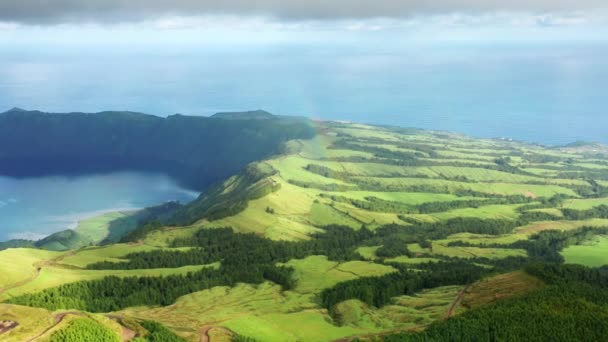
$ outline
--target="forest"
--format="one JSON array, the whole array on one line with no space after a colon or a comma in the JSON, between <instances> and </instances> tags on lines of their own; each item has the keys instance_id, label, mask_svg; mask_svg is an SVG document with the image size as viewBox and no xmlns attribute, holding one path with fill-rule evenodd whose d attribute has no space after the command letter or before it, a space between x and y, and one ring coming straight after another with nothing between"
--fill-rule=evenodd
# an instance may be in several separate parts
<instances>
[{"instance_id":1,"label":"forest","mask_svg":"<svg viewBox=\"0 0 608 342\"><path fill-rule=\"evenodd\" d=\"M457 232L482 230L487 233L494 229L497 234L503 233L513 228L512 223L474 219L457 218L442 224L422 224L414 227L386 226L372 232L365 228L357 230L340 226L330 226L310 240L299 242L274 241L251 234L239 234L228 228L199 231L193 239L175 239L172 247L194 247L186 251L157 251L128 254L129 262L102 262L89 265L88 269L132 269L173 268L188 265L204 265L220 262L219 268L208 268L182 275L163 277L106 277L100 280L78 282L10 299L10 303L54 309L78 309L94 312L106 312L139 305L170 305L180 296L216 286L232 286L240 282L255 284L268 281L281 285L284 290L290 290L295 284L291 268L276 264L313 255L327 255L330 260L358 260L362 257L355 252L355 248L362 245L371 245L384 240L384 246L379 252L378 257L387 257L410 252L402 247L408 240L417 241L440 238ZM466 284L493 272L515 270L533 261L554 262L564 261L558 253L565 247L583 240L594 234L600 234L608 231L594 228L583 228L574 231L562 232L552 231L542 232L527 240L500 247L511 248L522 248L528 251L530 258L478 259L476 263L459 259L443 258L442 262L425 263L414 266L415 270L403 265L391 265L400 271L381 277L369 277L342 283L324 291L321 297L323 305L330 310L336 304L347 299L355 298L374 306L381 307L397 295L412 294L422 289L448 285Z\"/></svg>"},{"instance_id":2,"label":"forest","mask_svg":"<svg viewBox=\"0 0 608 342\"><path fill-rule=\"evenodd\" d=\"M462 314L445 321L437 322L421 333L403 333L384 336L383 341L391 342L412 341L446 341L450 340L467 341L489 341L548 340L549 335L552 341L571 341L580 340L582 336L589 341L603 341L608 331L608 292L605 288L608 284L608 269L591 269L580 266L551 264L532 264L527 267L526 271L546 281L549 286L525 295L503 300Z\"/></svg>"}]
</instances>

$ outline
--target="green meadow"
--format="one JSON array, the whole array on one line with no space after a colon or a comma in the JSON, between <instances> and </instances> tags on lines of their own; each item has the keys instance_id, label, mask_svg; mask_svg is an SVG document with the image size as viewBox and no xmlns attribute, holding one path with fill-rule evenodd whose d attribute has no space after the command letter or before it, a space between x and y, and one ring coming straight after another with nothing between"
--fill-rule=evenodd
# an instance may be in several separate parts
<instances>
[{"instance_id":1,"label":"green meadow","mask_svg":"<svg viewBox=\"0 0 608 342\"><path fill-rule=\"evenodd\" d=\"M599 267L608 265L608 236L595 236L593 239L586 241L579 245L570 246L563 250L562 254L567 263L571 263L585 265L591 267Z\"/></svg>"}]
</instances>

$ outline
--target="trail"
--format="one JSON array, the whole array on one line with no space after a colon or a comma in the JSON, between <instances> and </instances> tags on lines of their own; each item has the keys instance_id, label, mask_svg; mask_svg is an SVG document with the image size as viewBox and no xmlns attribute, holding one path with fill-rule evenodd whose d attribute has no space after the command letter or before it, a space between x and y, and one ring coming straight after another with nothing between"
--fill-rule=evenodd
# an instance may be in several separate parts
<instances>
[{"instance_id":1,"label":"trail","mask_svg":"<svg viewBox=\"0 0 608 342\"><path fill-rule=\"evenodd\" d=\"M41 266L37 266L33 275L23 280L0 289L0 295L9 290L25 285L30 282L33 281L40 275L42 268Z\"/></svg>"},{"instance_id":2,"label":"trail","mask_svg":"<svg viewBox=\"0 0 608 342\"><path fill-rule=\"evenodd\" d=\"M14 321L0 321L0 335L9 331L19 326L19 323Z\"/></svg>"},{"instance_id":3,"label":"trail","mask_svg":"<svg viewBox=\"0 0 608 342\"><path fill-rule=\"evenodd\" d=\"M208 327L203 327L200 332L200 342L208 342L210 341L209 330L210 330L214 327L210 326L206 326Z\"/></svg>"},{"instance_id":4,"label":"trail","mask_svg":"<svg viewBox=\"0 0 608 342\"><path fill-rule=\"evenodd\" d=\"M121 333L121 339L123 342L132 340L133 338L138 337L138 334L133 330L129 328L124 324L122 316L112 315L106 315L106 317L114 321L120 325L122 330Z\"/></svg>"},{"instance_id":5,"label":"trail","mask_svg":"<svg viewBox=\"0 0 608 342\"><path fill-rule=\"evenodd\" d=\"M46 328L44 331L37 335L25 341L27 342L31 342L36 340L40 338L56 327L61 323L62 323L66 316L70 315L79 316L85 316L83 313L79 312L66 312L55 315L55 320L54 324Z\"/></svg>"},{"instance_id":6,"label":"trail","mask_svg":"<svg viewBox=\"0 0 608 342\"><path fill-rule=\"evenodd\" d=\"M40 275L43 268L48 266L55 265L67 257L76 254L78 250L75 250L61 255L55 258L48 260L41 261L34 264L35 270L33 275L25 279L18 282L12 284L0 289L0 295L7 291L23 286L37 279Z\"/></svg>"},{"instance_id":7,"label":"trail","mask_svg":"<svg viewBox=\"0 0 608 342\"><path fill-rule=\"evenodd\" d=\"M44 267L55 265L66 257L71 256L77 253L77 250L75 250L61 255L55 258L38 262L34 264L35 270L33 275L25 279L0 289L0 295L7 291L23 286L31 282L36 280L40 275ZM55 315L55 323L36 336L25 341L29 342L34 341L47 333L61 323L65 317L65 316L70 315L83 316L84 314L77 312L66 312ZM3 333L9 330L13 329L18 326L18 322L14 322L17 323L9 329L1 332Z\"/></svg>"},{"instance_id":8,"label":"trail","mask_svg":"<svg viewBox=\"0 0 608 342\"><path fill-rule=\"evenodd\" d=\"M448 309L444 317L444 319L446 319L450 318L453 314L454 309L459 305L463 298L466 292L470 287L472 285L468 285L460 291L457 296Z\"/></svg>"},{"instance_id":9,"label":"trail","mask_svg":"<svg viewBox=\"0 0 608 342\"><path fill-rule=\"evenodd\" d=\"M235 332L227 328L220 326L205 326L201 328L200 333L200 342L209 342L211 341L211 337L209 333L212 329L215 329L222 330L228 334L231 335L236 335Z\"/></svg>"}]
</instances>

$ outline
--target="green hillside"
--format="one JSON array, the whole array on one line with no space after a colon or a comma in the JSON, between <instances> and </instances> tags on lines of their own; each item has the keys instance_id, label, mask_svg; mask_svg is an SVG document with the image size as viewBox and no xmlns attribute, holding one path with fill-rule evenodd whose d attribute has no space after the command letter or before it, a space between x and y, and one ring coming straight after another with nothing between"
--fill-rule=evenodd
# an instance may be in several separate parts
<instances>
[{"instance_id":1,"label":"green hillside","mask_svg":"<svg viewBox=\"0 0 608 342\"><path fill-rule=\"evenodd\" d=\"M315 341L382 340L390 341L511 340L564 336L563 340L600 340L608 330L608 266L604 253L608 231L608 160L578 144L557 149L507 140L479 139L451 133L331 122L314 122L315 136L281 142L273 155L260 158L212 185L196 200L164 215L150 216L114 234L99 217L74 232L90 237L90 245L63 245L70 251L48 251L26 248L0 250L0 265L12 265L9 273L0 279L0 319L20 323L0 336L17 342L39 336L50 340L87 331L112 339L122 334L124 340L151 339L157 329L167 340L206 341ZM240 121L241 115L224 113L211 120ZM251 122L280 120L257 111Z\"/></svg>"},{"instance_id":2,"label":"green hillside","mask_svg":"<svg viewBox=\"0 0 608 342\"><path fill-rule=\"evenodd\" d=\"M183 206L179 203L175 202L168 202L159 205L138 210L106 213L81 220L74 229L68 229L50 235L37 241L21 240L11 240L0 243L0 251L9 248L14 248L29 247L55 251L64 251L77 249L89 246L119 242L129 235L137 233L136 229L150 221L165 221L176 213Z\"/></svg>"}]
</instances>

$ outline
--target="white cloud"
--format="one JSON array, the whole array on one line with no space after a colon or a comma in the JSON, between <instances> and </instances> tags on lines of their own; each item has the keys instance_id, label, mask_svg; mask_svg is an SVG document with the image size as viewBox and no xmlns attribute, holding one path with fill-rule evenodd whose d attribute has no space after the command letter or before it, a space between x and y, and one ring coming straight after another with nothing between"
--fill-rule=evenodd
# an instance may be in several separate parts
<instances>
[{"instance_id":1,"label":"white cloud","mask_svg":"<svg viewBox=\"0 0 608 342\"><path fill-rule=\"evenodd\" d=\"M50 234L44 234L35 232L31 232L27 231L26 232L22 232L10 233L8 235L9 239L19 239L37 241L44 238Z\"/></svg>"},{"instance_id":2,"label":"white cloud","mask_svg":"<svg viewBox=\"0 0 608 342\"><path fill-rule=\"evenodd\" d=\"M0 21L0 31L10 31L18 29L21 25L18 24L14 22L6 22Z\"/></svg>"},{"instance_id":3,"label":"white cloud","mask_svg":"<svg viewBox=\"0 0 608 342\"><path fill-rule=\"evenodd\" d=\"M11 204L17 203L18 202L17 199L13 198L9 198L5 200L0 200L0 208L3 208Z\"/></svg>"},{"instance_id":4,"label":"white cloud","mask_svg":"<svg viewBox=\"0 0 608 342\"><path fill-rule=\"evenodd\" d=\"M163 17L178 16L223 15L246 16L264 16L275 17L282 21L390 18L407 18L419 15L432 15L458 13L478 14L505 11L538 13L584 11L591 13L601 9L608 9L608 3L604 0L454 0L290 0L154 0L57 0L51 1L29 0L1 0L0 5L0 20L27 23L45 24L95 22L137 22L153 20Z\"/></svg>"}]
</instances>

